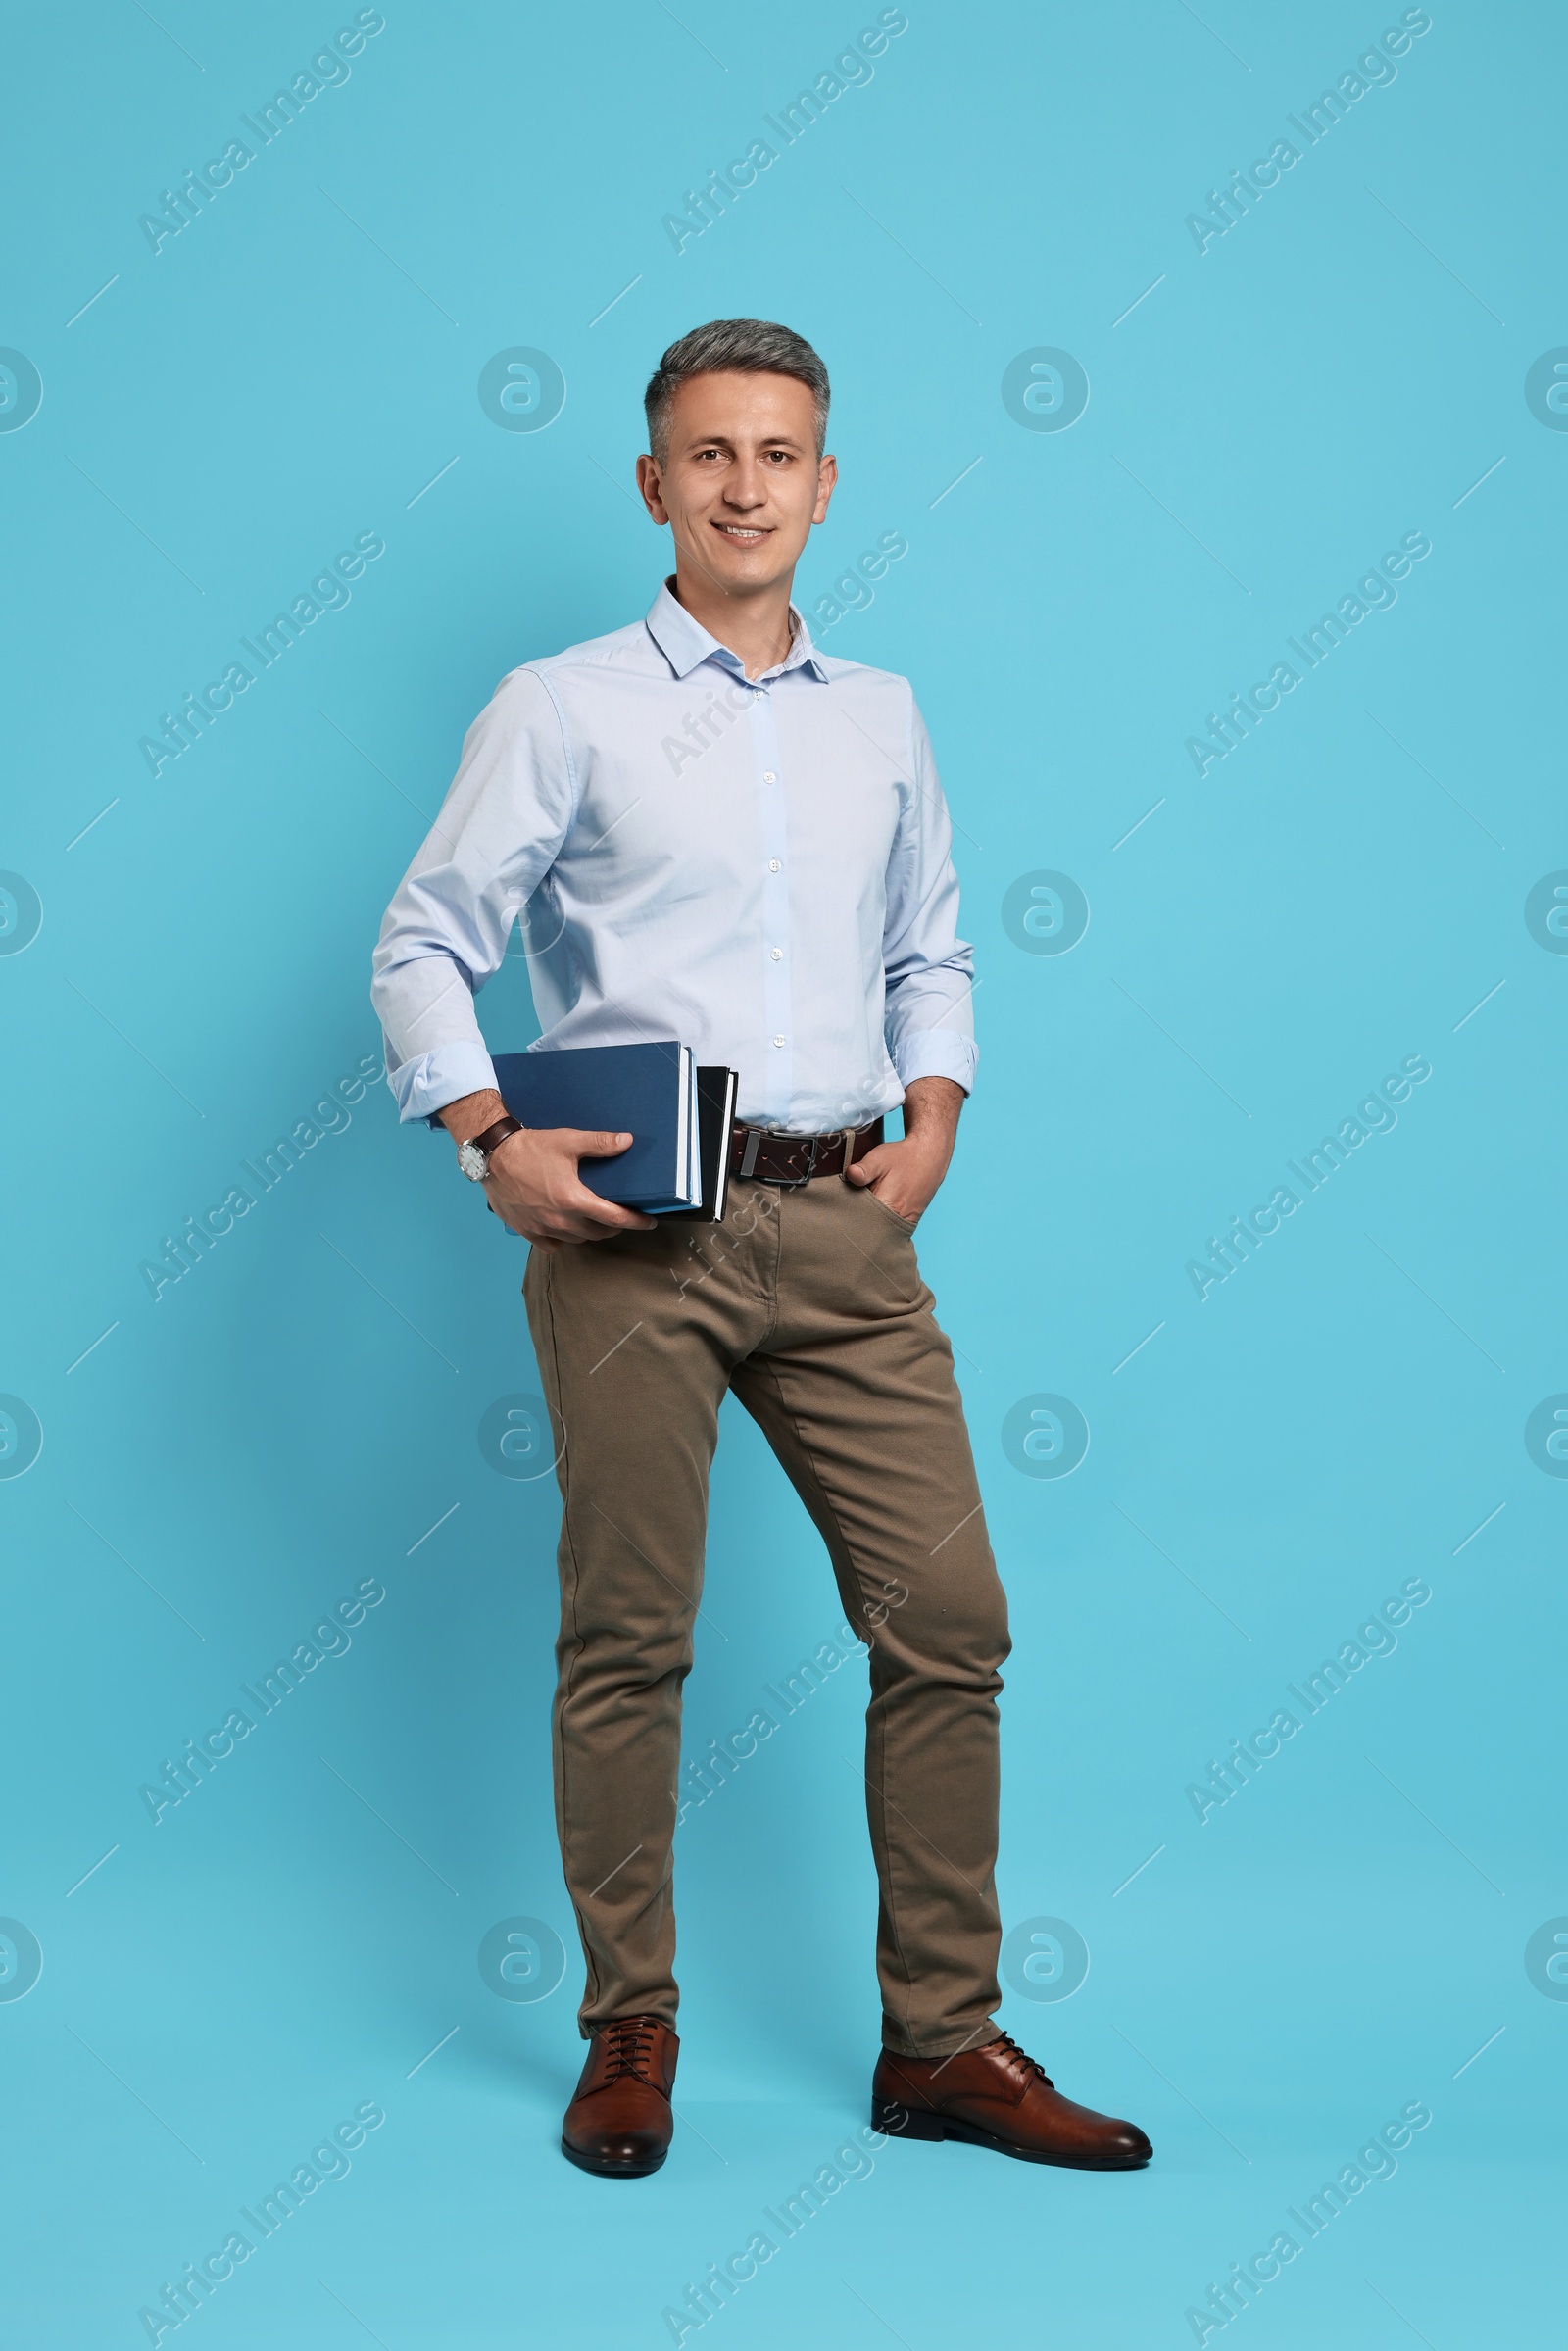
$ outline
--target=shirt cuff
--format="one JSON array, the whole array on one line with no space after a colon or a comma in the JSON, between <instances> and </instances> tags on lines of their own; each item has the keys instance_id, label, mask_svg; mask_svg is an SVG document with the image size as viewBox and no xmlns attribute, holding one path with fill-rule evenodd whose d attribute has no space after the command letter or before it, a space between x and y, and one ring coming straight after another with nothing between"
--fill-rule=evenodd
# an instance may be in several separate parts
<instances>
[{"instance_id":1,"label":"shirt cuff","mask_svg":"<svg viewBox=\"0 0 1568 2351\"><path fill-rule=\"evenodd\" d=\"M410 1123L422 1119L429 1125L438 1124L435 1113L451 1102L472 1093L497 1089L494 1065L483 1044L459 1040L387 1069L387 1082L398 1103L401 1122Z\"/></svg>"},{"instance_id":2,"label":"shirt cuff","mask_svg":"<svg viewBox=\"0 0 1568 2351\"><path fill-rule=\"evenodd\" d=\"M917 1079L930 1076L944 1077L957 1083L967 1095L972 1092L979 1052L973 1040L942 1029L916 1031L899 1039L891 1048L891 1055L900 1083L906 1086Z\"/></svg>"}]
</instances>

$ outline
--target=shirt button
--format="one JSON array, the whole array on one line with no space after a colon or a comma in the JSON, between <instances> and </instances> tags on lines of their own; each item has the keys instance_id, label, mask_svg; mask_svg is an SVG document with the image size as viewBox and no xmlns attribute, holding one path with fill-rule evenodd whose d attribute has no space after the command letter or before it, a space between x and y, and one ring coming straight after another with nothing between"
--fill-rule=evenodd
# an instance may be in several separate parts
<instances>
[{"instance_id":1,"label":"shirt button","mask_svg":"<svg viewBox=\"0 0 1568 2351\"><path fill-rule=\"evenodd\" d=\"M775 947L770 951L771 958L776 961L781 959L782 955L782 951Z\"/></svg>"},{"instance_id":2,"label":"shirt button","mask_svg":"<svg viewBox=\"0 0 1568 2351\"><path fill-rule=\"evenodd\" d=\"M774 858L769 861L769 871L776 873L781 870L780 860Z\"/></svg>"},{"instance_id":3,"label":"shirt button","mask_svg":"<svg viewBox=\"0 0 1568 2351\"><path fill-rule=\"evenodd\" d=\"M783 1034L774 1035L772 1042L775 1048L782 1048L785 1044L786 1040Z\"/></svg>"},{"instance_id":4,"label":"shirt button","mask_svg":"<svg viewBox=\"0 0 1568 2351\"><path fill-rule=\"evenodd\" d=\"M775 771L763 771L762 780L765 784L770 784L777 780Z\"/></svg>"}]
</instances>

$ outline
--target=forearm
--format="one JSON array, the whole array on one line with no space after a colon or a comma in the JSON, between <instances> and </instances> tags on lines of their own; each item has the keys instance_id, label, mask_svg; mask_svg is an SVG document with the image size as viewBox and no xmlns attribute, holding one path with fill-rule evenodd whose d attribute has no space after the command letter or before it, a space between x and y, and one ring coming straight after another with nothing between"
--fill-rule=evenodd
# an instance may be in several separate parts
<instances>
[{"instance_id":1,"label":"forearm","mask_svg":"<svg viewBox=\"0 0 1568 2351\"><path fill-rule=\"evenodd\" d=\"M912 1079L905 1089L904 1113L905 1137L934 1147L942 1144L951 1156L966 1090L955 1081L938 1075Z\"/></svg>"},{"instance_id":2,"label":"forearm","mask_svg":"<svg viewBox=\"0 0 1568 2351\"><path fill-rule=\"evenodd\" d=\"M884 946L884 1038L897 1074L906 1090L927 1077L944 1077L966 1091L974 1082L977 1057L973 1035L974 955L972 946L958 934L959 891L951 860L952 827L918 713L912 713L914 789L906 802L889 869Z\"/></svg>"},{"instance_id":3,"label":"forearm","mask_svg":"<svg viewBox=\"0 0 1568 2351\"><path fill-rule=\"evenodd\" d=\"M443 1114L443 1106L494 1087L494 1069L474 1013L472 994L463 971L447 958L431 955L371 990L386 1044L387 1079L405 1124ZM444 966L444 981L436 976Z\"/></svg>"},{"instance_id":4,"label":"forearm","mask_svg":"<svg viewBox=\"0 0 1568 2351\"><path fill-rule=\"evenodd\" d=\"M457 1143L474 1139L507 1114L506 1105L500 1094L491 1088L466 1095L445 1105L436 1114Z\"/></svg>"},{"instance_id":5,"label":"forearm","mask_svg":"<svg viewBox=\"0 0 1568 2351\"><path fill-rule=\"evenodd\" d=\"M372 961L371 999L385 1037L388 1082L406 1123L441 1114L441 1105L494 1086L494 1073L475 1011L474 991L488 971L466 920L443 903L441 892L424 876L412 873L399 888L387 911Z\"/></svg>"},{"instance_id":6,"label":"forearm","mask_svg":"<svg viewBox=\"0 0 1568 2351\"><path fill-rule=\"evenodd\" d=\"M978 1057L972 1030L972 978L955 965L928 969L889 982L885 1001L884 1031L888 1051L900 1079L906 1089L929 1077L942 1077L966 1091L973 1087Z\"/></svg>"}]
</instances>

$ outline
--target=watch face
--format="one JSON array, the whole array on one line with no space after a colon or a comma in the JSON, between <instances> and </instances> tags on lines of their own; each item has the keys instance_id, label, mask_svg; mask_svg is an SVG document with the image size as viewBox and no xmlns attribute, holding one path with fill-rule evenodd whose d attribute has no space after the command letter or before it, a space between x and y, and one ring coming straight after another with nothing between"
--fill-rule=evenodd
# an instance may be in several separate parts
<instances>
[{"instance_id":1,"label":"watch face","mask_svg":"<svg viewBox=\"0 0 1568 2351\"><path fill-rule=\"evenodd\" d=\"M466 1141L459 1145L457 1153L459 1166L464 1175L472 1181L482 1182L488 1174L488 1157L472 1141Z\"/></svg>"}]
</instances>

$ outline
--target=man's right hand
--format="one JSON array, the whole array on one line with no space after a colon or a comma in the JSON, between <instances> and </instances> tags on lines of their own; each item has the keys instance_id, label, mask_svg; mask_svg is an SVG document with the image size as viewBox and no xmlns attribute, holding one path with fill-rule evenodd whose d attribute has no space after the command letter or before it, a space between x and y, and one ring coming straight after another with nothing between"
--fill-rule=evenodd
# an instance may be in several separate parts
<instances>
[{"instance_id":1,"label":"man's right hand","mask_svg":"<svg viewBox=\"0 0 1568 2351\"><path fill-rule=\"evenodd\" d=\"M577 1170L580 1158L615 1156L631 1145L632 1134L565 1129L521 1130L507 1137L490 1155L490 1173L483 1188L493 1210L514 1230L541 1249L554 1250L564 1242L603 1241L626 1230L653 1230L657 1220L601 1198L581 1183ZM500 1094L487 1090L448 1103L438 1114L455 1141L472 1140L506 1114Z\"/></svg>"},{"instance_id":2,"label":"man's right hand","mask_svg":"<svg viewBox=\"0 0 1568 2351\"><path fill-rule=\"evenodd\" d=\"M490 1173L483 1188L496 1214L539 1249L554 1250L564 1243L606 1240L624 1230L656 1230L656 1219L600 1197L580 1182L578 1160L617 1155L632 1144L632 1134L567 1129L524 1130L510 1136L490 1154Z\"/></svg>"}]
</instances>

